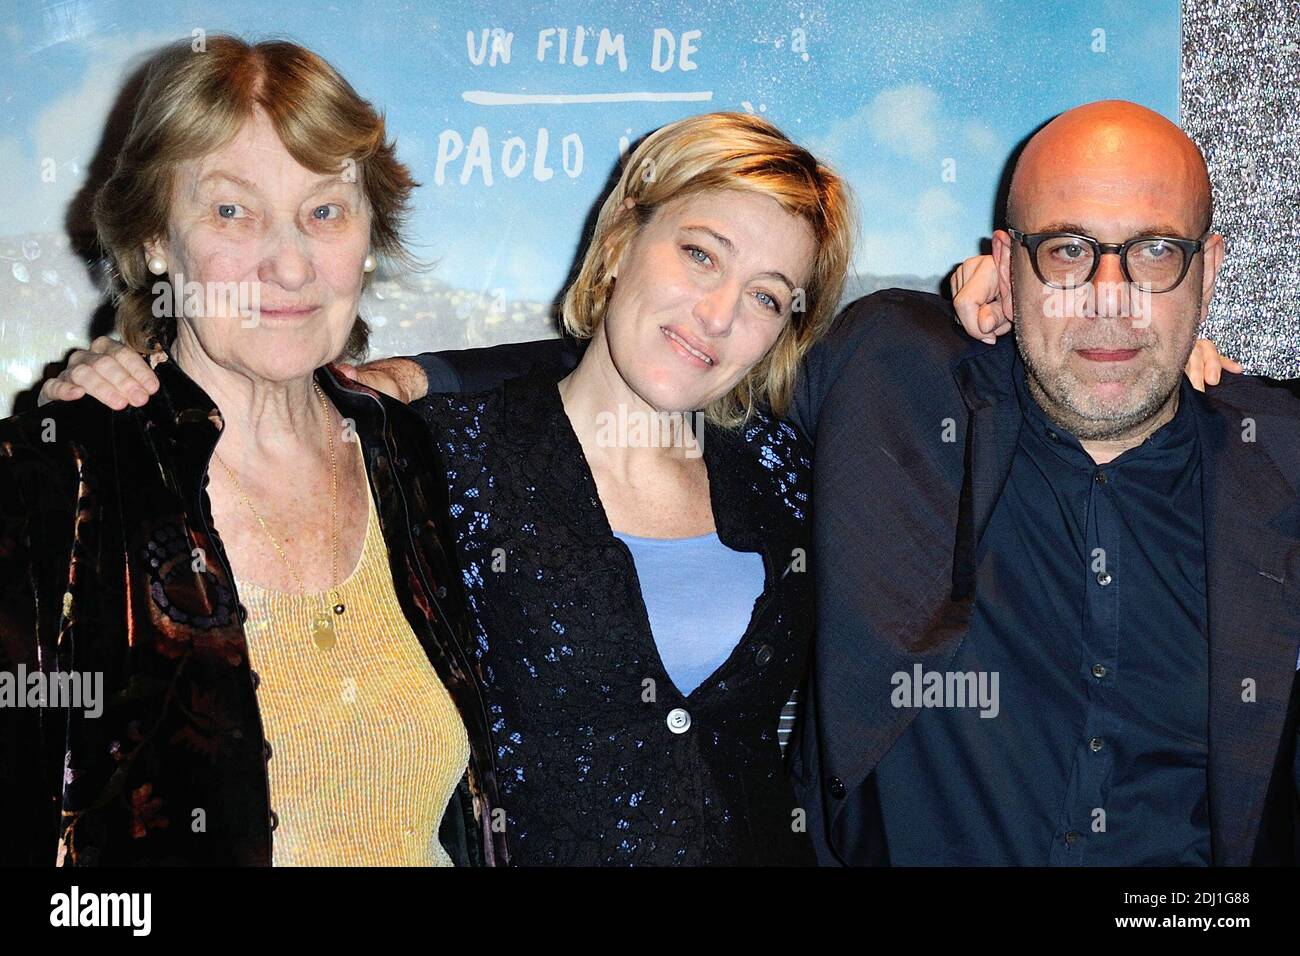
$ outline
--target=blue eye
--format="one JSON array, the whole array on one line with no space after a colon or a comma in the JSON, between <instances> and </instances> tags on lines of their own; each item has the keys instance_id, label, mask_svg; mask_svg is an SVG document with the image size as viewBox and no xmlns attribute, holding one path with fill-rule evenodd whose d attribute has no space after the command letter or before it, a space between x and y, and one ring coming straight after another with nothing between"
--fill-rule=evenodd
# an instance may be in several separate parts
<instances>
[{"instance_id":1,"label":"blue eye","mask_svg":"<svg viewBox=\"0 0 1300 956\"><path fill-rule=\"evenodd\" d=\"M311 214L312 218L318 221L328 221L340 218L342 214L342 208L336 204L324 204L313 209Z\"/></svg>"},{"instance_id":2,"label":"blue eye","mask_svg":"<svg viewBox=\"0 0 1300 956\"><path fill-rule=\"evenodd\" d=\"M219 218L230 220L242 218L243 207L238 204L230 203L217 204L216 210Z\"/></svg>"},{"instance_id":3,"label":"blue eye","mask_svg":"<svg viewBox=\"0 0 1300 956\"><path fill-rule=\"evenodd\" d=\"M712 261L710 256L703 250L695 246L688 245L682 247L690 258L694 261L700 264L706 264Z\"/></svg>"},{"instance_id":4,"label":"blue eye","mask_svg":"<svg viewBox=\"0 0 1300 956\"><path fill-rule=\"evenodd\" d=\"M763 304L774 312L779 314L782 310L780 302L768 293L759 291L756 296Z\"/></svg>"}]
</instances>

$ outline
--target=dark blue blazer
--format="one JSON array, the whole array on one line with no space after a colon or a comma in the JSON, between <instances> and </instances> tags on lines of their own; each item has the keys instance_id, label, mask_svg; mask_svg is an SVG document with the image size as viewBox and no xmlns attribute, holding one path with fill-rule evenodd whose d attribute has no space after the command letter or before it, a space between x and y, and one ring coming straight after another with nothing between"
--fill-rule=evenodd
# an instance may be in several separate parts
<instances>
[{"instance_id":1,"label":"dark blue blazer","mask_svg":"<svg viewBox=\"0 0 1300 956\"><path fill-rule=\"evenodd\" d=\"M889 675L914 668L944 671L965 638L973 605L975 543L987 524L1009 471L1023 418L1013 387L1014 336L990 348L963 335L948 304L934 295L888 290L857 301L809 358L797 410L815 442L814 489L818 623L810 690L792 763L822 863L887 863L871 771L918 712L892 707L887 692L864 694L864 688L890 688ZM1194 410L1202 448L1210 667L1208 780L1213 862L1218 865L1295 862L1297 826L1297 649L1300 644L1300 398L1264 380L1225 373L1223 383L1195 396ZM1243 701L1243 681L1254 681L1255 701ZM940 439L945 425L955 429L955 442ZM1255 441L1242 440L1252 421Z\"/></svg>"},{"instance_id":2,"label":"dark blue blazer","mask_svg":"<svg viewBox=\"0 0 1300 956\"><path fill-rule=\"evenodd\" d=\"M1015 345L1011 335L990 347L964 336L945 300L923 293L889 290L853 302L807 359L790 416L814 442L814 520L818 626L811 673L790 763L822 864L887 864L871 771L918 711L891 707L887 693L866 695L863 688L888 688L890 675L920 662L926 670L944 670L966 635L974 598L974 547L991 514L1009 470L1022 419L1011 379ZM1196 397L1195 411L1203 454L1210 658L1209 796L1213 860L1218 865L1295 862L1300 855L1300 768L1297 764L1300 693L1295 674L1300 633L1300 399L1295 385L1225 373L1221 384ZM562 374L576 364L578 353L572 343L552 340L418 356L434 391L482 391L540 364ZM1243 681L1254 680L1255 701L1243 701ZM940 440L950 421L956 441ZM1242 439L1252 420L1255 442Z\"/></svg>"}]
</instances>

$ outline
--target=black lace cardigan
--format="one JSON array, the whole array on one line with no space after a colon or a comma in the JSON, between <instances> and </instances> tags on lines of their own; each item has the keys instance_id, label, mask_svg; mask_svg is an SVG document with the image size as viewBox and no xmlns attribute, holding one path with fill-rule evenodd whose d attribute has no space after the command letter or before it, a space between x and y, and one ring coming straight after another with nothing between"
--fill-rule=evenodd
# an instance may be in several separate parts
<instances>
[{"instance_id":1,"label":"black lace cardigan","mask_svg":"<svg viewBox=\"0 0 1300 956\"><path fill-rule=\"evenodd\" d=\"M803 671L813 629L812 580L807 568L810 490L809 448L790 424L760 416L736 432L706 425L703 446L718 536L729 548L762 554L766 580L748 628L723 666L684 698L664 670L652 635L631 553L612 533L589 467L566 415L552 374L526 376L479 395L434 395L415 406L432 429L447 468L452 525L472 615L494 742L498 780L512 862L528 865L702 865L805 864L814 861L777 741L778 716Z\"/></svg>"}]
</instances>

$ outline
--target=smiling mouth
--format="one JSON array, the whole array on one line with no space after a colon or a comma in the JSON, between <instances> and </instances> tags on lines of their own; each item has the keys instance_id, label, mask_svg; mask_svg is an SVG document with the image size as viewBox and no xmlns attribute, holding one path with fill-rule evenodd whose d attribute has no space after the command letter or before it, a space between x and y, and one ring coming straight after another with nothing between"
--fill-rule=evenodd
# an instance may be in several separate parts
<instances>
[{"instance_id":1,"label":"smiling mouth","mask_svg":"<svg viewBox=\"0 0 1300 956\"><path fill-rule=\"evenodd\" d=\"M1138 354L1139 349L1080 349L1076 350L1079 355L1091 361L1102 362L1120 362L1129 360Z\"/></svg>"},{"instance_id":2,"label":"smiling mouth","mask_svg":"<svg viewBox=\"0 0 1300 956\"><path fill-rule=\"evenodd\" d=\"M299 306L301 307L260 308L259 310L263 315L282 316L289 317L309 314L315 311L319 307L313 306Z\"/></svg>"},{"instance_id":3,"label":"smiling mouth","mask_svg":"<svg viewBox=\"0 0 1300 956\"><path fill-rule=\"evenodd\" d=\"M715 365L716 361L711 355L692 345L681 336L668 328L660 326L661 332L671 341L678 345L689 354L710 367Z\"/></svg>"}]
</instances>

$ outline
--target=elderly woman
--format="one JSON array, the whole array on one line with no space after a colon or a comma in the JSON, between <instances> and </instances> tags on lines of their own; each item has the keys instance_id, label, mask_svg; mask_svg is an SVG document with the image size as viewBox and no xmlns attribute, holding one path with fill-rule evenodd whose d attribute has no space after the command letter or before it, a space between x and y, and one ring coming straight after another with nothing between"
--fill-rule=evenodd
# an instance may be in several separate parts
<instances>
[{"instance_id":1,"label":"elderly woman","mask_svg":"<svg viewBox=\"0 0 1300 956\"><path fill-rule=\"evenodd\" d=\"M90 400L0 422L0 670L38 681L76 674L87 689L102 681L102 700L0 708L0 863L146 864L150 863L446 865L505 861L504 841L491 825L497 800L484 703L465 644L465 606L447 532L444 472L419 420L404 406L334 376L328 363L363 354L367 330L356 314L366 275L381 261L405 256L400 228L413 182L387 140L383 120L326 62L295 44L212 37L201 54L179 45L155 59L113 174L96 197L94 221L119 283L118 328L127 344L168 351L149 402L112 411Z\"/></svg>"}]
</instances>

